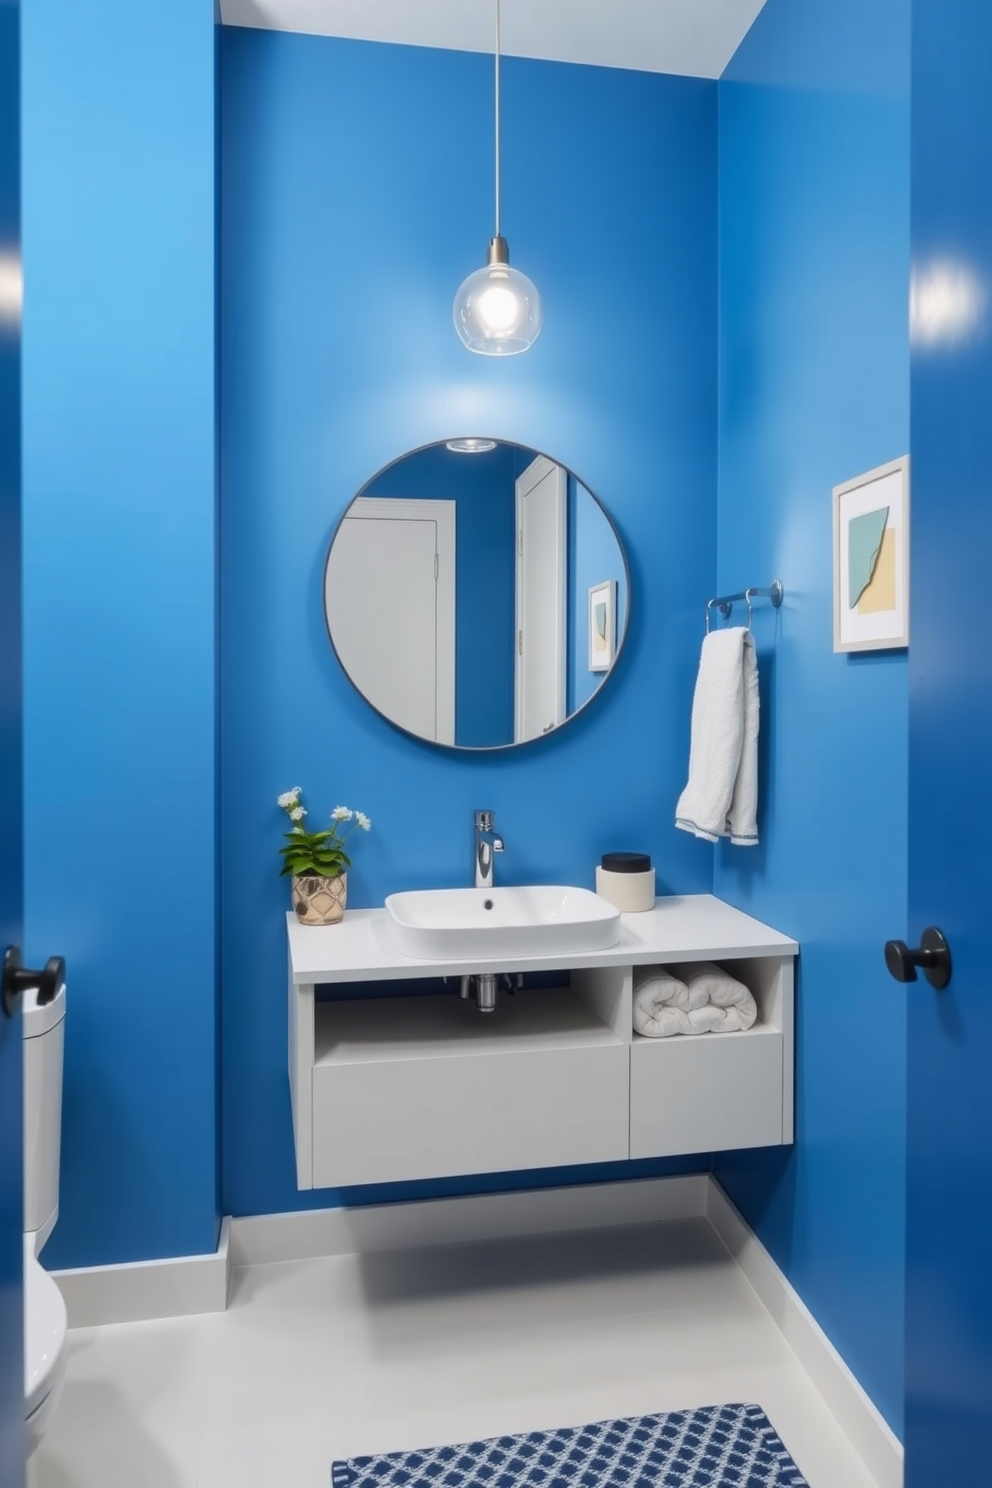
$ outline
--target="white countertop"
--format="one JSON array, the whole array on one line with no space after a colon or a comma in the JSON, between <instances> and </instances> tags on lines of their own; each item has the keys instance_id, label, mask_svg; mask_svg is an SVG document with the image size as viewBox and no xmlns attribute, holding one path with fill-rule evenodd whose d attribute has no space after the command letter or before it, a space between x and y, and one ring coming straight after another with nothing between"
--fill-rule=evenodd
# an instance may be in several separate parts
<instances>
[{"instance_id":1,"label":"white countertop","mask_svg":"<svg viewBox=\"0 0 992 1488\"><path fill-rule=\"evenodd\" d=\"M398 980L484 972L555 970L612 965L648 965L656 962L797 954L798 943L714 896L704 894L658 898L652 911L621 915L621 939L609 949L571 955L489 959L418 960L396 953L389 940L385 909L348 910L338 925L319 927L301 925L292 912L286 913L292 981L297 984Z\"/></svg>"}]
</instances>

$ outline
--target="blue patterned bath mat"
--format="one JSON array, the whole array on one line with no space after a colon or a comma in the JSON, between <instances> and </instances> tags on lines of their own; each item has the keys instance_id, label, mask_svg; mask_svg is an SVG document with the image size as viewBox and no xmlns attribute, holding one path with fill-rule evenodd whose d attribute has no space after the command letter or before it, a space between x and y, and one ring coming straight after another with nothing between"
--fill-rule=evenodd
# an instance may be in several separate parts
<instances>
[{"instance_id":1,"label":"blue patterned bath mat","mask_svg":"<svg viewBox=\"0 0 992 1488\"><path fill-rule=\"evenodd\" d=\"M332 1488L809 1488L762 1409L753 1404L730 1404L692 1410L605 1421L583 1427L544 1431L413 1451L355 1457L332 1463Z\"/></svg>"}]
</instances>

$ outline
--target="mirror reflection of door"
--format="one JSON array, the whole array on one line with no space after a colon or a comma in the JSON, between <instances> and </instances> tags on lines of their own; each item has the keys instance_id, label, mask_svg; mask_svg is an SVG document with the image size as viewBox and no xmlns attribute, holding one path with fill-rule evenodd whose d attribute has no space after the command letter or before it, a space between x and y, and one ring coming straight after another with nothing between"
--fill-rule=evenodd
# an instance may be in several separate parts
<instances>
[{"instance_id":1,"label":"mirror reflection of door","mask_svg":"<svg viewBox=\"0 0 992 1488\"><path fill-rule=\"evenodd\" d=\"M454 744L455 690L455 505L449 501L359 498L352 504L335 537L325 574L325 604L330 632L341 663L372 706L401 727L423 738L446 744Z\"/></svg>"},{"instance_id":2,"label":"mirror reflection of door","mask_svg":"<svg viewBox=\"0 0 992 1488\"><path fill-rule=\"evenodd\" d=\"M628 568L616 528L601 504L568 468L530 448L499 440L458 438L407 452L372 477L347 509L331 542L325 581L325 613L332 644L351 684L389 721L421 739L469 750L505 748L539 737L568 721L601 687L609 672L590 664L590 593L610 580L616 597L613 633L619 652L628 620Z\"/></svg>"},{"instance_id":3,"label":"mirror reflection of door","mask_svg":"<svg viewBox=\"0 0 992 1488\"><path fill-rule=\"evenodd\" d=\"M546 734L566 719L566 634L567 472L545 456L538 456L516 480L516 598L517 640L515 662L515 743Z\"/></svg>"}]
</instances>

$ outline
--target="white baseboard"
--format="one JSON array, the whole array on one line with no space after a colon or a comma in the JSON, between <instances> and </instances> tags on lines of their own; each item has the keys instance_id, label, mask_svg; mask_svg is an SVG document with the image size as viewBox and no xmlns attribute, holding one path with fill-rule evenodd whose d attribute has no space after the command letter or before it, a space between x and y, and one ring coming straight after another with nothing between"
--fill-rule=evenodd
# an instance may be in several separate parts
<instances>
[{"instance_id":1,"label":"white baseboard","mask_svg":"<svg viewBox=\"0 0 992 1488\"><path fill-rule=\"evenodd\" d=\"M70 1328L224 1311L227 1303L230 1262L230 1218L223 1219L217 1251L213 1254L55 1271L51 1272L65 1299Z\"/></svg>"},{"instance_id":2,"label":"white baseboard","mask_svg":"<svg viewBox=\"0 0 992 1488\"><path fill-rule=\"evenodd\" d=\"M328 1209L233 1219L231 1229L231 1265L238 1266L334 1255L447 1245L559 1231L653 1222L705 1216L709 1180L707 1173L649 1179L488 1194L341 1209Z\"/></svg>"},{"instance_id":3,"label":"white baseboard","mask_svg":"<svg viewBox=\"0 0 992 1488\"><path fill-rule=\"evenodd\" d=\"M904 1488L903 1446L776 1263L752 1231L715 1178L709 1178L706 1215L801 1364L880 1488Z\"/></svg>"}]
</instances>

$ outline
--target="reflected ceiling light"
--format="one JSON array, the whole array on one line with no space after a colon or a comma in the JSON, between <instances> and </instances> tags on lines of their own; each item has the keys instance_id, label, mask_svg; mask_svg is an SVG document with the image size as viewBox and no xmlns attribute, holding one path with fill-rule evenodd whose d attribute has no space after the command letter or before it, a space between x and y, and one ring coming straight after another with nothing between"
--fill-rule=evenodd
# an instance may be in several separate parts
<instances>
[{"instance_id":1,"label":"reflected ceiling light","mask_svg":"<svg viewBox=\"0 0 992 1488\"><path fill-rule=\"evenodd\" d=\"M510 267L507 240L500 235L500 0L495 0L495 236L490 240L486 265L469 275L461 284L455 297L453 315L456 330L468 350L485 355L510 355L528 350L541 330L541 304L537 288L526 275Z\"/></svg>"},{"instance_id":2,"label":"reflected ceiling light","mask_svg":"<svg viewBox=\"0 0 992 1488\"><path fill-rule=\"evenodd\" d=\"M449 451L460 453L476 454L492 451L496 446L496 440L490 439L469 437L450 440L446 442L446 446Z\"/></svg>"}]
</instances>

